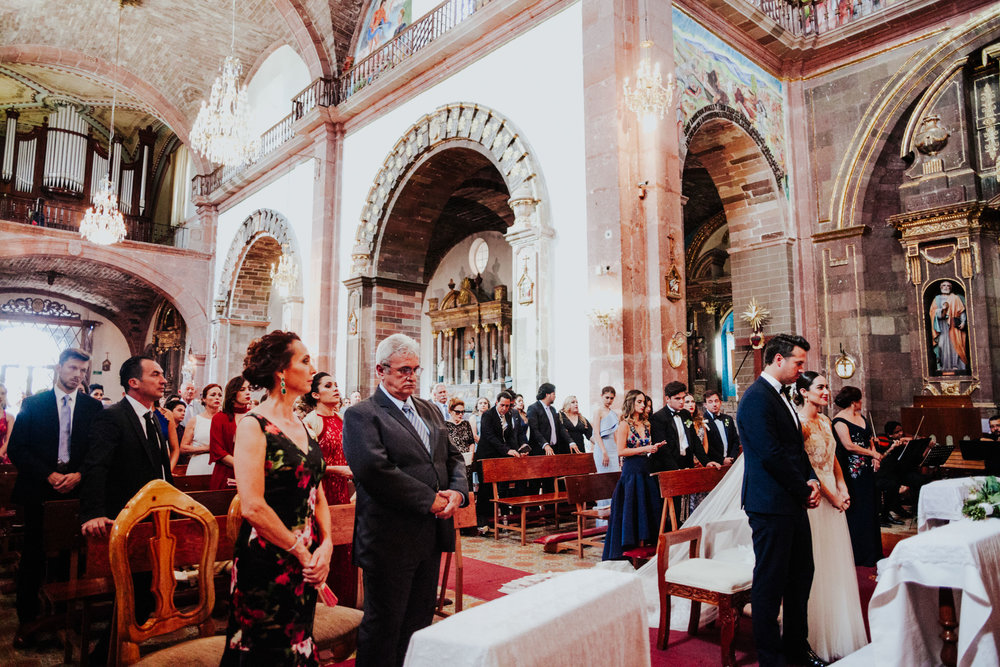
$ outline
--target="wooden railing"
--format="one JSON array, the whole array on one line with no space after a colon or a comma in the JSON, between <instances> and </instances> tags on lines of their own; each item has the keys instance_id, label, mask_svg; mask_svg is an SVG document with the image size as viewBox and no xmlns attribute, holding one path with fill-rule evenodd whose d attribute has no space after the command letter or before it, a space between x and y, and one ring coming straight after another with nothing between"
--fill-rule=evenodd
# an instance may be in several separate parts
<instances>
[{"instance_id":1,"label":"wooden railing","mask_svg":"<svg viewBox=\"0 0 1000 667\"><path fill-rule=\"evenodd\" d=\"M27 225L78 232L86 210L79 207L67 206L48 202L42 206L41 217L34 215L35 203L33 199L12 194L3 194L0 198L0 219ZM165 245L175 245L175 229L169 226L157 225L149 218L131 215L123 215L127 231L126 240Z\"/></svg>"}]
</instances>

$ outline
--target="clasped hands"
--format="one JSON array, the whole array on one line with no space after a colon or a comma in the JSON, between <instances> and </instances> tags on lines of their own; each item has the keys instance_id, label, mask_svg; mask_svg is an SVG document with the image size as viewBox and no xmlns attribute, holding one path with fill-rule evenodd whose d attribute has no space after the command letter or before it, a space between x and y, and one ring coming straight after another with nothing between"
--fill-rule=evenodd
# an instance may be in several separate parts
<instances>
[{"instance_id":1,"label":"clasped hands","mask_svg":"<svg viewBox=\"0 0 1000 667\"><path fill-rule=\"evenodd\" d=\"M447 490L438 491L430 509L430 512L440 519L447 519L452 517L455 511L461 504L463 500L463 496L460 492L449 489Z\"/></svg>"},{"instance_id":2,"label":"clasped hands","mask_svg":"<svg viewBox=\"0 0 1000 667\"><path fill-rule=\"evenodd\" d=\"M78 485L81 480L81 475L78 471L64 474L54 471L48 475L47 480L54 490L63 494L70 492Z\"/></svg>"},{"instance_id":3,"label":"clasped hands","mask_svg":"<svg viewBox=\"0 0 1000 667\"><path fill-rule=\"evenodd\" d=\"M810 479L807 483L811 490L810 494L807 501L807 508L815 508L819 506L821 499L821 490L820 483L814 479Z\"/></svg>"}]
</instances>

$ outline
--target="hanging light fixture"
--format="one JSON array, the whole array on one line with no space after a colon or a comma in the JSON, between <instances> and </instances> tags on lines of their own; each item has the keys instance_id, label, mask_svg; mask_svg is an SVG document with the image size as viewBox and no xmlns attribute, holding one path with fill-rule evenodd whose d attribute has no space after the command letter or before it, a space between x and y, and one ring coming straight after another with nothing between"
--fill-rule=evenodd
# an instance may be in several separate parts
<instances>
[{"instance_id":1,"label":"hanging light fixture","mask_svg":"<svg viewBox=\"0 0 1000 667\"><path fill-rule=\"evenodd\" d=\"M115 115L117 92L117 85L114 84L108 146L108 174L104 177L98 190L92 199L92 206L86 211L80 226L80 234L91 242L102 245L109 245L123 241L127 232L122 213L118 207L118 201L115 191L115 184L111 179L113 141L115 128ZM122 7L123 2L119 0L115 58L115 72L117 73L119 59Z\"/></svg>"},{"instance_id":2,"label":"hanging light fixture","mask_svg":"<svg viewBox=\"0 0 1000 667\"><path fill-rule=\"evenodd\" d=\"M642 34L640 62L635 76L635 85L630 87L630 79L626 78L623 85L626 103L629 110L639 115L645 128L649 130L654 128L657 120L662 120L673 99L675 88L674 73L667 74L667 86L663 85L659 63L652 63L650 53L653 42L648 36L648 9L644 4L642 22Z\"/></svg>"},{"instance_id":3,"label":"hanging light fixture","mask_svg":"<svg viewBox=\"0 0 1000 667\"><path fill-rule=\"evenodd\" d=\"M272 282L279 290L283 297L288 295L295 286L297 281L297 274L296 267L292 258L287 244L282 244L282 253L279 258L277 264L272 264L270 274Z\"/></svg>"},{"instance_id":4,"label":"hanging light fixture","mask_svg":"<svg viewBox=\"0 0 1000 667\"><path fill-rule=\"evenodd\" d=\"M235 55L235 0L232 0L232 34L230 54L225 58L220 75L213 84L208 102L203 101L190 135L193 148L214 163L237 168L254 161L259 153L259 138L252 138L249 123L250 116L246 85L240 85L242 70L240 61Z\"/></svg>"}]
</instances>

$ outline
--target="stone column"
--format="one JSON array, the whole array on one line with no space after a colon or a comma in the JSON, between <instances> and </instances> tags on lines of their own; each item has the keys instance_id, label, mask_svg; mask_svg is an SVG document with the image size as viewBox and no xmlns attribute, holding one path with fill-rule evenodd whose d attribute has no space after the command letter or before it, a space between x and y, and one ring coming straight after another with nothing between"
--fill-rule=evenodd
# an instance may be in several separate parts
<instances>
[{"instance_id":1,"label":"stone column","mask_svg":"<svg viewBox=\"0 0 1000 667\"><path fill-rule=\"evenodd\" d=\"M541 382L549 380L549 351L552 345L549 317L553 304L553 281L551 247L554 231L540 220L539 201L531 196L513 197L509 203L515 214L515 222L505 235L513 250L513 272L514 282L512 300L512 367L513 386L524 392L533 392Z\"/></svg>"},{"instance_id":2,"label":"stone column","mask_svg":"<svg viewBox=\"0 0 1000 667\"><path fill-rule=\"evenodd\" d=\"M341 331L337 325L339 290L339 211L340 173L342 162L343 127L339 124L325 122L310 130L309 135L313 142L311 149L315 166L313 197L313 219L310 243L310 266L307 327L304 333L307 344L316 346L312 350L316 367L336 375L335 363L337 334Z\"/></svg>"}]
</instances>

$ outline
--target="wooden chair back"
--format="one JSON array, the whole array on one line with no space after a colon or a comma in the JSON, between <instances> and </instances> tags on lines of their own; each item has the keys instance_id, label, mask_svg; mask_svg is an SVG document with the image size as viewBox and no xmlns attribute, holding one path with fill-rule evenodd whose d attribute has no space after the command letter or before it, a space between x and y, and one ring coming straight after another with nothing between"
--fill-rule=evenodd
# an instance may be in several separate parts
<instances>
[{"instance_id":1,"label":"wooden chair back","mask_svg":"<svg viewBox=\"0 0 1000 667\"><path fill-rule=\"evenodd\" d=\"M457 509L454 515L454 522L456 530L464 528L472 528L477 526L477 521L475 503L475 495L472 491L468 493L469 501L465 507L461 507Z\"/></svg>"},{"instance_id":2,"label":"wooden chair back","mask_svg":"<svg viewBox=\"0 0 1000 667\"><path fill-rule=\"evenodd\" d=\"M226 528L229 539L235 544L242 524L241 499L237 493L232 499L227 514L227 519Z\"/></svg>"},{"instance_id":3,"label":"wooden chair back","mask_svg":"<svg viewBox=\"0 0 1000 667\"><path fill-rule=\"evenodd\" d=\"M356 506L352 503L329 505L331 520L331 539L334 546L353 544L355 514Z\"/></svg>"},{"instance_id":4,"label":"wooden chair back","mask_svg":"<svg viewBox=\"0 0 1000 667\"><path fill-rule=\"evenodd\" d=\"M583 475L569 476L565 478L565 482L568 502L576 505L579 511L587 505L595 503L612 497L621 474L619 471L614 472L598 473Z\"/></svg>"},{"instance_id":5,"label":"wooden chair back","mask_svg":"<svg viewBox=\"0 0 1000 667\"><path fill-rule=\"evenodd\" d=\"M214 516L218 517L227 515L233 498L236 494L236 487L218 490L198 491L192 491L186 492L191 498L203 506Z\"/></svg>"},{"instance_id":6,"label":"wooden chair back","mask_svg":"<svg viewBox=\"0 0 1000 667\"><path fill-rule=\"evenodd\" d=\"M550 456L532 456L515 458L508 456L481 460L484 479L485 483L551 478L596 473L596 465L592 454L565 454Z\"/></svg>"},{"instance_id":7,"label":"wooden chair back","mask_svg":"<svg viewBox=\"0 0 1000 667\"><path fill-rule=\"evenodd\" d=\"M720 467L704 467L660 472L654 474L658 479L661 496L664 500L659 531L661 534L665 532L666 520L669 514L671 530L676 531L678 527L678 523L673 498L697 493L708 492L714 488L730 468L732 464Z\"/></svg>"},{"instance_id":8,"label":"wooden chair back","mask_svg":"<svg viewBox=\"0 0 1000 667\"><path fill-rule=\"evenodd\" d=\"M109 559L115 586L116 609L115 620L117 658L118 664L131 664L139 659L138 644L152 637L172 632L190 625L197 625L201 636L210 636L213 630L211 614L214 604L214 583L212 577L202 576L198 578L198 604L190 610L180 611L174 605L175 578L173 573L176 567L196 562L201 573L213 572L219 538L218 521L206 508L163 480L153 480L143 487L129 502L115 520L110 536ZM152 587L155 597L155 607L151 617L140 626L136 621L134 612L135 602L132 573L145 565L135 552L139 550L146 550L152 575ZM140 525L153 527L151 539L130 542L129 535ZM171 521L171 513L186 517L188 521ZM150 516L153 523L143 523Z\"/></svg>"}]
</instances>

